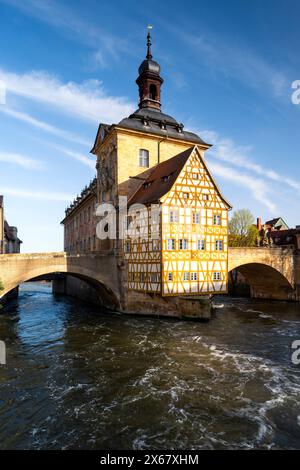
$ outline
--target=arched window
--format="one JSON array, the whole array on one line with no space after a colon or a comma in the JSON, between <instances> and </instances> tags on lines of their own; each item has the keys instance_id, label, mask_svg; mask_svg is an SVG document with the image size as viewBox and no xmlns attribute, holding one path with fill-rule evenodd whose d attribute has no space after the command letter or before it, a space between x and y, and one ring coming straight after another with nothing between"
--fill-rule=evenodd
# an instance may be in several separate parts
<instances>
[{"instance_id":1,"label":"arched window","mask_svg":"<svg viewBox=\"0 0 300 470\"><path fill-rule=\"evenodd\" d=\"M151 84L149 88L149 94L151 99L153 100L157 100L157 89L155 85L153 84Z\"/></svg>"}]
</instances>

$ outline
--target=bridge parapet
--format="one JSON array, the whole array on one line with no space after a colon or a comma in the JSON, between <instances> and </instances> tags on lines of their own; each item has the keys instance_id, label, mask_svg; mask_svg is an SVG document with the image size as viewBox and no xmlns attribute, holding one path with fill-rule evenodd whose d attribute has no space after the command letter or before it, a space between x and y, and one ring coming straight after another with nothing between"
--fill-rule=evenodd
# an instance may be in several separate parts
<instances>
[{"instance_id":1,"label":"bridge parapet","mask_svg":"<svg viewBox=\"0 0 300 470\"><path fill-rule=\"evenodd\" d=\"M38 253L18 254L0 255L0 279L5 288L1 293L2 297L20 284L34 278L54 273L66 273L87 281L97 287L103 287L114 296L115 303L120 302L120 297L117 259L111 254L102 253L80 254L71 254L64 252L52 252L48 253Z\"/></svg>"}]
</instances>

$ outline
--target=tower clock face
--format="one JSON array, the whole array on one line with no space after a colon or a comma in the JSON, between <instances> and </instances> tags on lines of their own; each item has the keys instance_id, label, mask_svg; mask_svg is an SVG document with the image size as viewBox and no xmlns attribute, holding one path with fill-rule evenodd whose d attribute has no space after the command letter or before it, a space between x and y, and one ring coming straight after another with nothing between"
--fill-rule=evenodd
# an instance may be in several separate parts
<instances>
[{"instance_id":1,"label":"tower clock face","mask_svg":"<svg viewBox=\"0 0 300 470\"><path fill-rule=\"evenodd\" d=\"M105 132L104 128L101 128L100 133L100 137L102 143L105 137Z\"/></svg>"}]
</instances>

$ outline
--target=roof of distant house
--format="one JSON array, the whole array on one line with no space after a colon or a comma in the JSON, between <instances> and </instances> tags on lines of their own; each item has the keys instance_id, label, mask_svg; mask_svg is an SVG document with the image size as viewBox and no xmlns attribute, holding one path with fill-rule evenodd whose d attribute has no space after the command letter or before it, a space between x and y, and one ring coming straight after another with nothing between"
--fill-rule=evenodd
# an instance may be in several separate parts
<instances>
[{"instance_id":1,"label":"roof of distant house","mask_svg":"<svg viewBox=\"0 0 300 470\"><path fill-rule=\"evenodd\" d=\"M278 217L271 220L265 222L265 225L269 225L269 226L278 228L282 227L286 227L284 228L289 229L289 227L281 217Z\"/></svg>"}]
</instances>

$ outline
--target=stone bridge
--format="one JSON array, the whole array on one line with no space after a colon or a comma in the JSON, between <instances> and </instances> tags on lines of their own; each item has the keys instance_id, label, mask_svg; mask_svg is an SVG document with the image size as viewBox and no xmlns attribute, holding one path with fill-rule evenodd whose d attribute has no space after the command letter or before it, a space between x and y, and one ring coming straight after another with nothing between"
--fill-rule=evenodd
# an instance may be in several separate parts
<instances>
[{"instance_id":1,"label":"stone bridge","mask_svg":"<svg viewBox=\"0 0 300 470\"><path fill-rule=\"evenodd\" d=\"M256 247L250 248L229 248L229 253L228 272L236 269L246 278L247 282L251 287L251 297L281 300L300 300L300 253L295 251L294 247L273 247L260 248Z\"/></svg>"},{"instance_id":2,"label":"stone bridge","mask_svg":"<svg viewBox=\"0 0 300 470\"><path fill-rule=\"evenodd\" d=\"M21 254L0 255L0 279L5 289L0 293L2 297L26 281L47 276L57 273L68 273L74 280L73 289L80 289L80 281L76 287L76 279L83 280L96 291L98 298L104 305L121 310L124 296L122 279L122 266L112 254L68 254L64 252L51 253ZM300 253L289 247L273 247L269 248L229 248L228 272L236 269L244 275L251 287L252 296L281 300L300 300ZM66 288L60 286L60 281L56 278L57 289L68 293ZM66 282L66 277L62 275L62 282Z\"/></svg>"},{"instance_id":3,"label":"stone bridge","mask_svg":"<svg viewBox=\"0 0 300 470\"><path fill-rule=\"evenodd\" d=\"M116 259L112 254L75 254L73 255L62 252L48 253L18 254L0 255L0 280L5 288L0 293L0 297L4 296L24 282L37 278L41 279L45 277L50 280L50 275L58 273L68 273L73 278L85 281L88 285L92 286L98 297L104 305L114 308L120 307L119 271ZM58 277L54 277L54 282L57 282L57 291L63 290L60 284L65 281L63 275L60 281ZM80 282L73 287L80 289Z\"/></svg>"}]
</instances>

